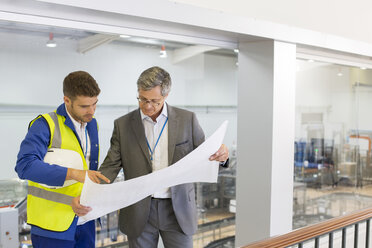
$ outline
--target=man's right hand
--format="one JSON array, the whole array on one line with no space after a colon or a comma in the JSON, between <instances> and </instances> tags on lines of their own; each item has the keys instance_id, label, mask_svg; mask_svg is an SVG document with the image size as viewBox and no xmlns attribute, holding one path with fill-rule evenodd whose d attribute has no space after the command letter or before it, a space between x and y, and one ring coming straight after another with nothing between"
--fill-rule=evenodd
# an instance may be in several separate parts
<instances>
[{"instance_id":1,"label":"man's right hand","mask_svg":"<svg viewBox=\"0 0 372 248\"><path fill-rule=\"evenodd\" d=\"M68 168L68 169L65 181L66 180L75 180L79 182L84 183L86 173L88 173L89 178L94 182L99 184L101 180L106 181L104 182L110 183L110 180L103 175L99 171L87 170L81 170L70 168Z\"/></svg>"}]
</instances>

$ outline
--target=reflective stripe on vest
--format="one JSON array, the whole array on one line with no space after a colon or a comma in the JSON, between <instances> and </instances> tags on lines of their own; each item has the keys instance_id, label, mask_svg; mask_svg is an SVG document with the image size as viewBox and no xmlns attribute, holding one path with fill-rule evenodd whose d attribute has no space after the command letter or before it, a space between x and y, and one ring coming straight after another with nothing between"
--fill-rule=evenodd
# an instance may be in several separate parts
<instances>
[{"instance_id":1,"label":"reflective stripe on vest","mask_svg":"<svg viewBox=\"0 0 372 248\"><path fill-rule=\"evenodd\" d=\"M27 221L28 223L42 228L48 230L61 232L68 229L73 221L75 215L70 205L73 198L80 195L83 184L81 183L76 183L69 186L55 189L47 188L35 182L29 181L27 201ZM49 125L50 133L50 143L47 149L54 148L58 148L72 150L78 152L83 160L85 170L88 168L78 139L72 129L64 124L66 118L53 112L42 115ZM30 122L31 127L34 121Z\"/></svg>"},{"instance_id":2,"label":"reflective stripe on vest","mask_svg":"<svg viewBox=\"0 0 372 248\"><path fill-rule=\"evenodd\" d=\"M65 204L70 206L71 203L73 198L74 197L70 196L59 193L46 190L32 186L28 186L28 194L45 199L51 201L60 203Z\"/></svg>"},{"instance_id":3,"label":"reflective stripe on vest","mask_svg":"<svg viewBox=\"0 0 372 248\"><path fill-rule=\"evenodd\" d=\"M49 114L53 121L55 125L55 128L53 138L51 142L51 148L61 148L61 145L62 141L60 129L59 125L58 118L57 114L54 112L49 113Z\"/></svg>"},{"instance_id":4,"label":"reflective stripe on vest","mask_svg":"<svg viewBox=\"0 0 372 248\"><path fill-rule=\"evenodd\" d=\"M65 204L70 205L73 198L73 197L69 196L59 193L32 186L28 186L28 194L41 198L51 201L52 201ZM54 123L54 131L52 136L51 137L51 141L50 148L61 148L62 141L60 128L59 126L58 117L56 113L55 112L51 112L47 114L50 116Z\"/></svg>"}]
</instances>

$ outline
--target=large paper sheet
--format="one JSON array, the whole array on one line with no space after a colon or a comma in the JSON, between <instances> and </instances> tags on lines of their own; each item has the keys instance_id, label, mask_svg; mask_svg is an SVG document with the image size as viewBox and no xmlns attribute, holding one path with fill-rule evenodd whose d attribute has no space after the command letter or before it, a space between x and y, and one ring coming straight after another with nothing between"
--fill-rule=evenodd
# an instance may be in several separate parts
<instances>
[{"instance_id":1,"label":"large paper sheet","mask_svg":"<svg viewBox=\"0 0 372 248\"><path fill-rule=\"evenodd\" d=\"M213 183L217 182L219 163L215 161L209 161L209 157L217 151L221 145L227 128L228 121L224 121L220 127L215 132L212 136L211 136L196 149L174 164L164 169L156 171L147 175L117 183L109 184L97 184L91 181L87 175L83 188L80 200L81 204L85 206L89 206L93 209L86 215L79 218L79 224L81 224L122 208L126 207L139 201L159 190L164 188L186 183L201 182L208 182Z\"/></svg>"}]
</instances>

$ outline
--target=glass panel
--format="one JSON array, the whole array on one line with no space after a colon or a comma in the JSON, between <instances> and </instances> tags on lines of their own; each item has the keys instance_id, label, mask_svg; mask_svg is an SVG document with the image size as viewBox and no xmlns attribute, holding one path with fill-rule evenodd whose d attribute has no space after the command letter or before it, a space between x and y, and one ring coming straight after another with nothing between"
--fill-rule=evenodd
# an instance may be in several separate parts
<instances>
[{"instance_id":1,"label":"glass panel","mask_svg":"<svg viewBox=\"0 0 372 248\"><path fill-rule=\"evenodd\" d=\"M6 180L0 180L0 208L13 207L27 196L27 182L22 180L14 179L10 179Z\"/></svg>"},{"instance_id":2,"label":"glass panel","mask_svg":"<svg viewBox=\"0 0 372 248\"><path fill-rule=\"evenodd\" d=\"M372 92L372 71L364 69L321 62L311 62L303 60L297 60L296 97L296 111L294 169L294 202L293 229L298 228L360 209L371 206L372 202L372 192L371 177L372 173L371 156L372 120L371 116Z\"/></svg>"},{"instance_id":3,"label":"glass panel","mask_svg":"<svg viewBox=\"0 0 372 248\"><path fill-rule=\"evenodd\" d=\"M127 37L123 38L108 36L115 41L105 43L103 34L79 30L21 23L15 23L0 21L0 67L2 78L0 84L4 90L0 91L1 102L0 107L0 147L3 152L0 160L3 165L0 179L16 178L17 174L14 171L19 145L25 136L29 122L40 114L52 111L63 101L62 80L70 71L86 70L95 77L102 90L95 115L100 125L100 159L101 164L109 148L114 120L138 107L136 81L143 70L157 64L170 72L173 81L172 90L166 101L170 104L195 112L207 137L212 134L224 120L229 120L229 127L224 141L230 150L230 169L221 170L217 184L196 184L197 207L199 220L199 229L195 237L195 247L203 247L207 245L224 245L224 247L234 247L235 221L235 175L236 153L237 55L233 50L219 49L195 55L177 57L176 50L195 45L163 40L148 39L143 37ZM126 245L126 237L118 231L117 212L102 217L101 225L97 225L97 247L105 245ZM9 191L4 197L8 206L19 200L17 196L6 197ZM53 48L45 46L52 40L58 45ZM124 180L122 172L117 180Z\"/></svg>"}]
</instances>

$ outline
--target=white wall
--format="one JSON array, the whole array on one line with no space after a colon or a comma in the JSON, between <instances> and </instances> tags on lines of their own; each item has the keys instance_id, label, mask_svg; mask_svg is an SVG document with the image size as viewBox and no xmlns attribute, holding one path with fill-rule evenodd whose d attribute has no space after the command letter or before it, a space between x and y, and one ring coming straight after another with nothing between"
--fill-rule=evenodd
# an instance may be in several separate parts
<instances>
[{"instance_id":1,"label":"white wall","mask_svg":"<svg viewBox=\"0 0 372 248\"><path fill-rule=\"evenodd\" d=\"M236 58L227 56L208 54L202 54L175 65L170 63L172 52L168 51L169 59L159 59L159 48L148 48L136 46L127 46L116 42L102 46L84 55L76 52L77 42L72 40L56 40L58 44L57 48L53 49L45 47L46 37L40 37L7 33L0 33L0 88L0 148L1 154L0 158L1 168L0 179L15 177L14 168L20 143L27 131L28 122L41 113L51 111L62 102L62 80L69 72L77 70L86 70L94 76L103 91L99 97L99 106L97 110L97 118L100 124L101 156L101 162L107 151L112 130L114 119L126 113L137 105L136 94L136 81L139 75L143 70L155 65L161 66L170 72L173 83L172 91L168 98L168 103L172 105L203 106L227 106L227 113L222 112L216 107L209 111L201 106L196 109L200 122L207 135L212 133L219 124L225 119L230 119L230 137L226 139L228 146L236 139L236 109L237 99ZM132 108L124 107L131 104Z\"/></svg>"}]
</instances>

